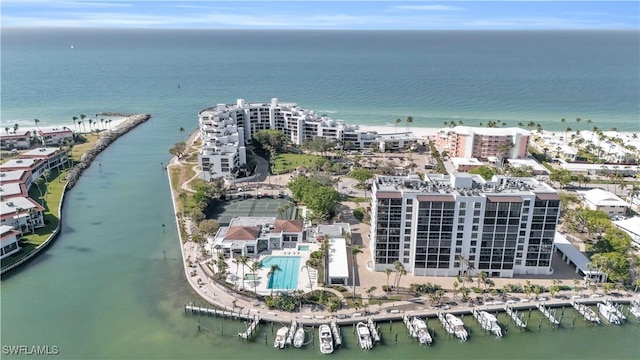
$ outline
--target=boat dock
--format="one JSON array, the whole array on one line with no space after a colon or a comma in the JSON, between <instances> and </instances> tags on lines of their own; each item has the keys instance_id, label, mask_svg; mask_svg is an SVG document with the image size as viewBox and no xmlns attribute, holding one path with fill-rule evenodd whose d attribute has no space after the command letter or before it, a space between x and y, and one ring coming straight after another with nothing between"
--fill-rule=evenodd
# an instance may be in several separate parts
<instances>
[{"instance_id":1,"label":"boat dock","mask_svg":"<svg viewBox=\"0 0 640 360\"><path fill-rule=\"evenodd\" d=\"M636 318L640 319L640 300L634 299L632 300L631 300L629 312L633 314Z\"/></svg>"},{"instance_id":2,"label":"boat dock","mask_svg":"<svg viewBox=\"0 0 640 360\"><path fill-rule=\"evenodd\" d=\"M600 319L596 312L588 306L584 304L574 301L572 305L578 312L580 314L584 317L584 319L590 322L599 323L600 323Z\"/></svg>"},{"instance_id":3,"label":"boat dock","mask_svg":"<svg viewBox=\"0 0 640 360\"><path fill-rule=\"evenodd\" d=\"M444 312L439 312L437 316L443 327L447 332L447 333L456 337L460 339L461 340L466 341L468 337L468 332L467 334L466 329L464 332L456 329L456 326L449 321L446 316L448 314L442 313Z\"/></svg>"},{"instance_id":4,"label":"boat dock","mask_svg":"<svg viewBox=\"0 0 640 360\"><path fill-rule=\"evenodd\" d=\"M556 316L556 309L552 309L547 307L544 303L540 303L536 304L536 306L540 311L549 321L551 323L554 325L558 326L560 323Z\"/></svg>"},{"instance_id":5,"label":"boat dock","mask_svg":"<svg viewBox=\"0 0 640 360\"><path fill-rule=\"evenodd\" d=\"M497 318L487 312L483 311L478 311L477 309L473 309L472 312L473 317L475 318L485 332L493 333L498 337L502 337L502 332L500 327L497 322Z\"/></svg>"},{"instance_id":6,"label":"boat dock","mask_svg":"<svg viewBox=\"0 0 640 360\"><path fill-rule=\"evenodd\" d=\"M376 342L380 342L380 337L378 329L372 317L368 317L367 324L371 333L371 336L374 343Z\"/></svg>"},{"instance_id":7,"label":"boat dock","mask_svg":"<svg viewBox=\"0 0 640 360\"><path fill-rule=\"evenodd\" d=\"M292 320L291 324L287 337L285 341L285 345L291 346L292 345L294 336L298 326L297 323L297 322L296 319Z\"/></svg>"},{"instance_id":8,"label":"boat dock","mask_svg":"<svg viewBox=\"0 0 640 360\"><path fill-rule=\"evenodd\" d=\"M505 311L510 317L514 322L517 327L522 328L526 328L527 326L527 322L524 322L521 317L518 316L518 310L514 310L512 306L506 305L504 309L505 309Z\"/></svg>"},{"instance_id":9,"label":"boat dock","mask_svg":"<svg viewBox=\"0 0 640 360\"><path fill-rule=\"evenodd\" d=\"M245 314L231 311L215 309L203 307L192 305L185 305L185 312L190 312L193 314L213 316L226 318L237 319L249 320L251 321L259 318L257 314L250 314L249 312Z\"/></svg>"},{"instance_id":10,"label":"boat dock","mask_svg":"<svg viewBox=\"0 0 640 360\"><path fill-rule=\"evenodd\" d=\"M608 298L605 302L605 304L611 306L614 310L615 308L615 313L616 315L620 320L622 322L626 321L626 316L622 313L622 309L623 305L614 303L609 299Z\"/></svg>"},{"instance_id":11,"label":"boat dock","mask_svg":"<svg viewBox=\"0 0 640 360\"><path fill-rule=\"evenodd\" d=\"M332 320L330 326L332 334L334 339L334 343L336 347L341 347L342 343L341 336L341 332L336 320Z\"/></svg>"},{"instance_id":12,"label":"boat dock","mask_svg":"<svg viewBox=\"0 0 640 360\"><path fill-rule=\"evenodd\" d=\"M257 327L260 322L260 318L258 317L252 321L245 332L239 333L238 334L240 338L244 340L248 340L253 334Z\"/></svg>"},{"instance_id":13,"label":"boat dock","mask_svg":"<svg viewBox=\"0 0 640 360\"><path fill-rule=\"evenodd\" d=\"M403 318L403 322L405 325L411 337L417 337L417 333L408 315L404 315Z\"/></svg>"}]
</instances>

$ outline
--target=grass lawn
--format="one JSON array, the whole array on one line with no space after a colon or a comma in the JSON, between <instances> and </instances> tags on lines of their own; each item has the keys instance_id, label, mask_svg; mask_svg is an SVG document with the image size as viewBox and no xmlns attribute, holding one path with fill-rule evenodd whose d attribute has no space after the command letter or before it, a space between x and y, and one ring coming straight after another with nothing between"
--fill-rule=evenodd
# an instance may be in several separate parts
<instances>
[{"instance_id":1,"label":"grass lawn","mask_svg":"<svg viewBox=\"0 0 640 360\"><path fill-rule=\"evenodd\" d=\"M81 135L88 141L82 143L78 143L73 146L72 151L72 157L74 162L78 162L84 153L97 143L99 136L94 133L86 133Z\"/></svg>"},{"instance_id":2,"label":"grass lawn","mask_svg":"<svg viewBox=\"0 0 640 360\"><path fill-rule=\"evenodd\" d=\"M279 174L294 171L298 166L303 166L309 169L313 167L317 160L322 158L321 156L313 155L302 154L286 153L278 154L275 160L273 168L273 174Z\"/></svg>"}]
</instances>

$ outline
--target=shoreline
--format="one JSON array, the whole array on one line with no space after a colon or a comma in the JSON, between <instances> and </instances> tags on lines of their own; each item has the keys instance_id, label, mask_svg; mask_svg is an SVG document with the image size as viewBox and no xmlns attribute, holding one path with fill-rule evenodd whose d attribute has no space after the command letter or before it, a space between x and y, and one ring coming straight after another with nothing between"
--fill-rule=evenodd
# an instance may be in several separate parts
<instances>
[{"instance_id":1,"label":"shoreline","mask_svg":"<svg viewBox=\"0 0 640 360\"><path fill-rule=\"evenodd\" d=\"M68 169L67 176L60 198L60 202L58 206L58 223L56 227L44 242L16 262L4 268L0 269L0 275L5 275L16 271L36 257L54 241L58 238L62 224L62 211L67 191L71 190L82 174L91 164L97 155L107 148L113 142L139 125L151 118L151 114L137 114L122 119L116 123L116 127L98 140L94 145L83 154L79 162L72 167ZM63 176L59 173L58 176Z\"/></svg>"}]
</instances>

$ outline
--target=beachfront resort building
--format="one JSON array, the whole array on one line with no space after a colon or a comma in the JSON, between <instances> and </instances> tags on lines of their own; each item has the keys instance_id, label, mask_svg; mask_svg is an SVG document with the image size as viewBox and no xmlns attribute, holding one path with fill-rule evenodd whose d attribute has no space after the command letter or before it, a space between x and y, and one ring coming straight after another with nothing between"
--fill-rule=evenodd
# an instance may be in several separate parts
<instances>
[{"instance_id":1,"label":"beachfront resort building","mask_svg":"<svg viewBox=\"0 0 640 360\"><path fill-rule=\"evenodd\" d=\"M399 261L410 274L429 276L451 276L464 275L471 266L475 273L482 271L493 277L510 277L521 274L548 275L552 273L551 258L556 227L559 214L560 198L556 190L545 183L532 178L509 178L496 175L488 182L478 175L459 173L454 175L426 174L423 178L414 174L403 177L391 176L377 176L373 185L370 244L372 265L375 271L395 268L394 262Z\"/></svg>"},{"instance_id":2,"label":"beachfront resort building","mask_svg":"<svg viewBox=\"0 0 640 360\"><path fill-rule=\"evenodd\" d=\"M12 198L0 201L0 224L3 225L9 226L23 233L28 232L36 228L45 227L43 214L46 209L29 197L14 197Z\"/></svg>"},{"instance_id":3,"label":"beachfront resort building","mask_svg":"<svg viewBox=\"0 0 640 360\"><path fill-rule=\"evenodd\" d=\"M239 98L235 104L222 104L202 110L198 115L200 137L203 142L199 155L199 164L202 168L202 177L206 180L218 177L233 179L239 168L246 165L246 144L250 143L253 135L260 130L273 129L281 131L292 144L301 145L314 138L319 137L334 141L338 146L355 150L375 147L381 151L407 148L421 139L409 132L382 134L376 132L360 130L358 126L349 125L340 120L336 120L301 107L294 103L282 103L276 97L268 103L248 103Z\"/></svg>"},{"instance_id":4,"label":"beachfront resort building","mask_svg":"<svg viewBox=\"0 0 640 360\"><path fill-rule=\"evenodd\" d=\"M438 146L448 153L450 157L465 158L476 158L485 161L494 158L525 158L527 155L531 133L527 130L515 127L511 128L495 128L460 126L456 126L452 128L444 128L439 131L436 137Z\"/></svg>"},{"instance_id":5,"label":"beachfront resort building","mask_svg":"<svg viewBox=\"0 0 640 360\"><path fill-rule=\"evenodd\" d=\"M335 223L331 225L318 225L316 229L316 239L320 241L324 240L328 240L329 249L328 254L328 270L325 274L324 282L333 285L352 285L355 280L354 274L350 277L347 254L346 241L347 234L351 234L350 224L346 223Z\"/></svg>"}]
</instances>

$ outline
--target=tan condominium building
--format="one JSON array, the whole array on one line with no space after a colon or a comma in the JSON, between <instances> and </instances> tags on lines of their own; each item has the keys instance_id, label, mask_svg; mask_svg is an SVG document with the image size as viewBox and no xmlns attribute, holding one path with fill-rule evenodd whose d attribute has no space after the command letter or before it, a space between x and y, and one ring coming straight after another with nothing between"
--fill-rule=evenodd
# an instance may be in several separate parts
<instances>
[{"instance_id":1,"label":"tan condominium building","mask_svg":"<svg viewBox=\"0 0 640 360\"><path fill-rule=\"evenodd\" d=\"M511 159L522 158L526 157L530 139L531 132L527 130L515 127L511 128L494 128L457 126L452 128L444 128L440 130L437 138L439 146L448 151L450 157L467 158L476 158L484 160L490 159L494 157Z\"/></svg>"}]
</instances>

